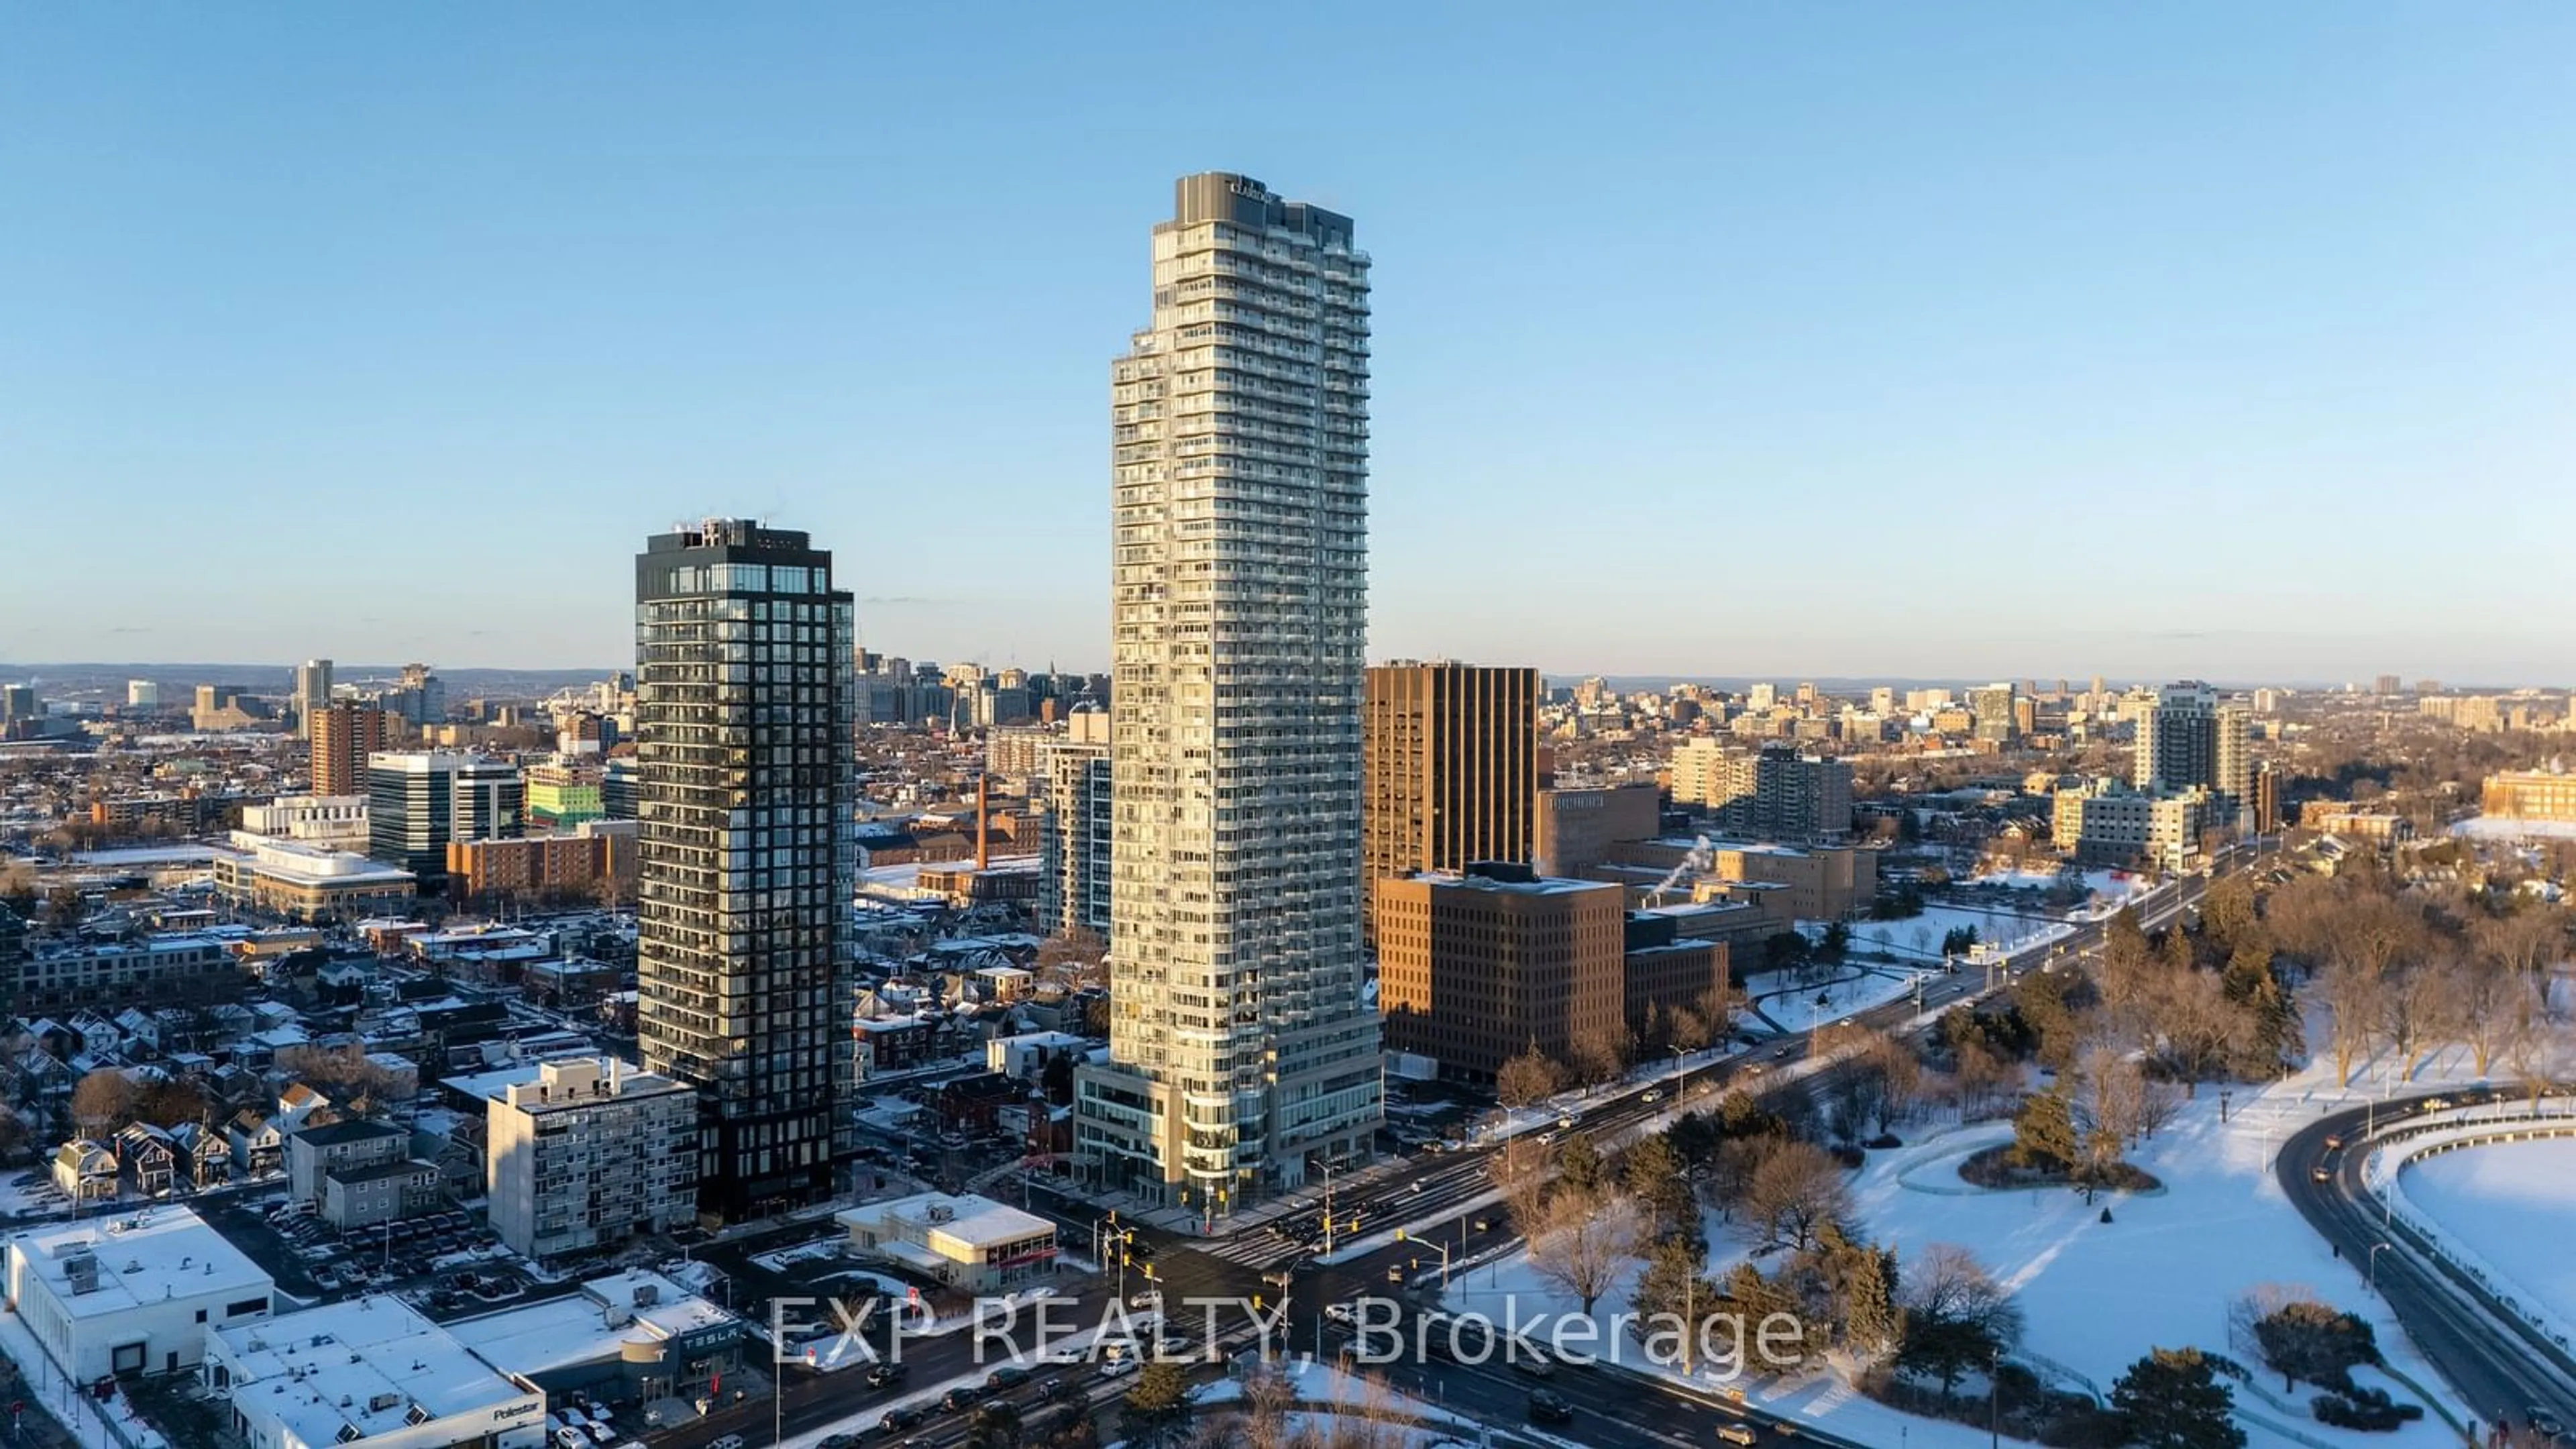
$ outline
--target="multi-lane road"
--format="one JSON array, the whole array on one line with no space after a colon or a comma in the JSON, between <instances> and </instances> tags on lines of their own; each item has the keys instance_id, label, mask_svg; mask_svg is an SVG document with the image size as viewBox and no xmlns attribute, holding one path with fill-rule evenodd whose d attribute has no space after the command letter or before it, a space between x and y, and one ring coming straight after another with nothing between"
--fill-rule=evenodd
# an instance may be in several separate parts
<instances>
[{"instance_id":1,"label":"multi-lane road","mask_svg":"<svg viewBox=\"0 0 2576 1449\"><path fill-rule=\"evenodd\" d=\"M1346 1340L1323 1318L1323 1306L1370 1295L1396 1299L1408 1314L1432 1306L1403 1285L1438 1273L1442 1246L1456 1263L1510 1246L1515 1231L1493 1194L1492 1161L1498 1142L1420 1159L1415 1171L1382 1175L1334 1198L1333 1217L1359 1229L1327 1256L1258 1228L1226 1237L1203 1237L1123 1222L1125 1253L1113 1249L1102 1282L1064 1300L1066 1319L1096 1324L1111 1304L1155 1288L1173 1308L1192 1301L1253 1301L1274 1309L1285 1282L1289 1307L1272 1343L1280 1352L1336 1355ZM1544 1379L1497 1359L1478 1366L1409 1355L1378 1368L1397 1391L1470 1420L1510 1430L1527 1422L1532 1393L1544 1387L1572 1407L1572 1423L1544 1425L1550 1434L1585 1442L1706 1446L1712 1425L1736 1417L1760 1424L1772 1440L1838 1445L1845 1440L1615 1365L1557 1365ZM697 1449L730 1432L766 1444L775 1420L788 1437L830 1429L877 1438L885 1410L951 1383L979 1384L998 1361L963 1333L904 1344L908 1378L902 1387L871 1390L856 1369L820 1375L789 1367L783 1401L756 1398L655 1437L658 1449ZM1717 1093L1786 1072L1807 1056L1815 1038L1802 1033L1566 1108L1577 1129L1607 1143L1682 1108L1704 1106ZM1856 1025L1891 1032L2037 970L2076 966L2099 950L2106 922L2096 919L2014 953L1991 972L1979 964L1927 979L1921 991L1851 1015ZM1128 1381L1101 1379L1097 1366L1034 1364L1030 1381L998 1394L1032 1412L1049 1385L1063 1379L1088 1402L1109 1404ZM1028 1205L1057 1222L1067 1251L1088 1251L1107 1213L1033 1182ZM2141 900L2141 919L2154 929L2196 904L2207 881L2187 875ZM1218 1320L1222 1341L1197 1372L1213 1378L1224 1355L1256 1342L1242 1310L1226 1309ZM924 1446L954 1445L966 1435L963 1414L937 1414L899 1437ZM1203 1326L1194 1309L1174 1324L1202 1350ZM1384 1241L1399 1226L1407 1240Z\"/></svg>"},{"instance_id":2,"label":"multi-lane road","mask_svg":"<svg viewBox=\"0 0 2576 1449\"><path fill-rule=\"evenodd\" d=\"M2531 1408L2543 1408L2561 1423L2576 1423L2576 1361L2523 1324L2484 1286L2444 1265L2365 1183L2370 1129L2404 1121L2424 1098L2416 1097L2350 1109L2322 1117L2286 1140L2274 1164L2282 1188L2315 1230L2334 1244L2384 1299L2411 1339L2486 1423L2525 1423Z\"/></svg>"}]
</instances>

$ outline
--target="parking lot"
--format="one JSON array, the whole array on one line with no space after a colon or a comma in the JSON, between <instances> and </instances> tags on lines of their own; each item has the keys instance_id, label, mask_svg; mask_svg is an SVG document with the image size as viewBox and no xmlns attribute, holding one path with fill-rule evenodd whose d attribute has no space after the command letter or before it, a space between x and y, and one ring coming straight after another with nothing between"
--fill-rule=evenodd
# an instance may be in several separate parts
<instances>
[{"instance_id":1,"label":"parking lot","mask_svg":"<svg viewBox=\"0 0 2576 1449\"><path fill-rule=\"evenodd\" d=\"M527 1291L528 1281L486 1228L465 1211L451 1208L394 1223L339 1232L313 1214L308 1205L287 1202L281 1196L204 1208L217 1228L276 1279L281 1291L304 1301L322 1301L368 1291L413 1291L432 1313L473 1311L518 1299Z\"/></svg>"}]
</instances>

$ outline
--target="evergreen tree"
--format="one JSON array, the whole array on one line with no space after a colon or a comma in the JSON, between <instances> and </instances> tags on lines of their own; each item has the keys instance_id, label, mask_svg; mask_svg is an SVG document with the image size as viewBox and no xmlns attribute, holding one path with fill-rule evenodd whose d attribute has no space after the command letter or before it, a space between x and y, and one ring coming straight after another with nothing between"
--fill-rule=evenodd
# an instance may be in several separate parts
<instances>
[{"instance_id":1,"label":"evergreen tree","mask_svg":"<svg viewBox=\"0 0 2576 1449\"><path fill-rule=\"evenodd\" d=\"M2122 1422L2128 1443L2140 1449L2243 1449L2248 1437L2231 1419L2233 1390L2217 1378L2214 1368L2196 1348L2157 1349L2130 1367L2113 1386L2111 1401Z\"/></svg>"},{"instance_id":2,"label":"evergreen tree","mask_svg":"<svg viewBox=\"0 0 2576 1449\"><path fill-rule=\"evenodd\" d=\"M1641 1202L1653 1216L1654 1229L1660 1234L1676 1234L1693 1243L1700 1239L1696 1198L1669 1139L1657 1133L1628 1150L1622 1165L1622 1179L1627 1192Z\"/></svg>"},{"instance_id":3,"label":"evergreen tree","mask_svg":"<svg viewBox=\"0 0 2576 1449\"><path fill-rule=\"evenodd\" d=\"M2149 954L2149 943L2137 912L2133 906L2123 906L2106 925L2104 935L2104 970L2111 974L2143 964Z\"/></svg>"},{"instance_id":4,"label":"evergreen tree","mask_svg":"<svg viewBox=\"0 0 2576 1449\"><path fill-rule=\"evenodd\" d=\"M2166 931L2162 945L2163 962L2169 970L2187 972L2195 968L2195 957L2188 933L2177 923Z\"/></svg>"},{"instance_id":5,"label":"evergreen tree","mask_svg":"<svg viewBox=\"0 0 2576 1449\"><path fill-rule=\"evenodd\" d=\"M1871 1360L1892 1353L1901 1341L1903 1316L1895 1296L1896 1266L1893 1251L1876 1251L1857 1244L1843 1275L1844 1341L1854 1353Z\"/></svg>"},{"instance_id":6,"label":"evergreen tree","mask_svg":"<svg viewBox=\"0 0 2576 1449\"><path fill-rule=\"evenodd\" d=\"M1703 1321L1720 1307L1720 1288L1703 1277L1704 1250L1674 1235L1658 1239L1649 1250L1644 1267L1632 1296L1639 1332L1652 1332L1657 1316L1669 1314L1689 1325L1695 1335L1698 1321Z\"/></svg>"},{"instance_id":7,"label":"evergreen tree","mask_svg":"<svg viewBox=\"0 0 2576 1449\"><path fill-rule=\"evenodd\" d=\"M1588 1134L1576 1133L1566 1140L1559 1152L1559 1179L1562 1186L1582 1192L1594 1192L1604 1187L1608 1177L1607 1167Z\"/></svg>"},{"instance_id":8,"label":"evergreen tree","mask_svg":"<svg viewBox=\"0 0 2576 1449\"><path fill-rule=\"evenodd\" d=\"M2014 1162L2023 1167L2057 1171L2070 1171L2081 1157L2079 1139L2069 1103L2061 1086L2028 1097L2015 1119L2015 1137L2011 1155Z\"/></svg>"},{"instance_id":9,"label":"evergreen tree","mask_svg":"<svg viewBox=\"0 0 2576 1449\"><path fill-rule=\"evenodd\" d=\"M1142 1365L1134 1385L1123 1398L1120 1420L1125 1442L1133 1449L1162 1449L1185 1441L1194 1409L1190 1387L1178 1362L1156 1358Z\"/></svg>"}]
</instances>

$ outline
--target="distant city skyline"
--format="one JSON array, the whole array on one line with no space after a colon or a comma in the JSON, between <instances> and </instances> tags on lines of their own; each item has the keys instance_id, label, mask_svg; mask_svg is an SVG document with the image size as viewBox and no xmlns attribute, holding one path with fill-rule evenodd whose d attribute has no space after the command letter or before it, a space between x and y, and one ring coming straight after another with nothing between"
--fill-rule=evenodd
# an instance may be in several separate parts
<instances>
[{"instance_id":1,"label":"distant city skyline","mask_svg":"<svg viewBox=\"0 0 2576 1449\"><path fill-rule=\"evenodd\" d=\"M2099 674L2112 689L2197 680L2228 691L2274 688L2308 691L2355 689L2369 693L2380 674L2396 674L2407 693L2427 679L2447 692L2576 689L2576 682L2551 679L2507 679L2444 675L2430 671L2376 670L2344 676L2230 676L2186 669L2163 673L2126 673L2103 670L1991 670L1941 674L1839 674L1804 668L1760 673L1539 668L1543 686L1566 687L1596 676L1623 691L1656 690L1682 684L1732 690L1767 683L1786 689L1799 683L1814 683L1827 693L1855 693L1874 687L1963 688L1993 682L2054 684L2061 679L2080 692ZM217 683L284 694L292 690L294 665L286 662L76 660L21 663L0 659L0 682L17 683L93 675L156 680L176 685ZM484 688L479 676L538 676L558 687L634 670L633 664L501 666L469 662L435 665L441 675L471 683L460 695ZM1044 672L1047 666L889 649L885 654L943 665L970 664ZM1518 665L1518 660L1376 653L1371 651L1369 664L1432 660L1478 665ZM341 682L389 684L401 665L342 665ZM1056 672L1066 675L1106 675L1110 670L1057 660Z\"/></svg>"},{"instance_id":2,"label":"distant city skyline","mask_svg":"<svg viewBox=\"0 0 2576 1449\"><path fill-rule=\"evenodd\" d=\"M24 203L0 232L0 480L15 545L0 576L0 659L396 657L560 668L628 659L630 540L686 519L745 515L835 541L868 644L924 657L1107 667L1104 357L1146 320L1132 282L1174 174L1235 169L1364 216L1387 300L1374 321L1369 657L1440 656L1574 672L1974 677L2050 661L2123 677L2576 679L2558 564L2575 526L2575 194L2562 183L2576 122L2562 92L2576 9L2333 6L1492 8L1479 19L1326 5L1299 28L1223 10L1177 30L1147 16L1032 10L1003 26L782 3L757 13L656 9L605 27L579 10L24 10L0 53L0 188ZM1187 126L1138 126L1133 77L1185 73L1211 53L1252 55L1301 86L1297 107L1214 107Z\"/></svg>"}]
</instances>

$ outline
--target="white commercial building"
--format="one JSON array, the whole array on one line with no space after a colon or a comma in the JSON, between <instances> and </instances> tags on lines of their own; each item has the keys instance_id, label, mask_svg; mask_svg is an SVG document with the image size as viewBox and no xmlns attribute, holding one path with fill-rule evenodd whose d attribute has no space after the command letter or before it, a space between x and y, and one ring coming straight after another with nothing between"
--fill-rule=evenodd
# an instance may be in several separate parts
<instances>
[{"instance_id":1,"label":"white commercial building","mask_svg":"<svg viewBox=\"0 0 2576 1449\"><path fill-rule=\"evenodd\" d=\"M230 834L230 848L217 850L212 861L215 891L226 900L273 911L297 920L355 920L374 913L401 911L417 898L417 877L411 872L356 853L333 849L318 842L276 838L238 829Z\"/></svg>"},{"instance_id":2,"label":"white commercial building","mask_svg":"<svg viewBox=\"0 0 2576 1449\"><path fill-rule=\"evenodd\" d=\"M333 1449L358 1442L374 1449L541 1449L546 1439L545 1394L526 1379L504 1373L397 1297L372 1295L210 1334L201 1376L207 1387L229 1400L233 1430L253 1449Z\"/></svg>"},{"instance_id":3,"label":"white commercial building","mask_svg":"<svg viewBox=\"0 0 2576 1449\"><path fill-rule=\"evenodd\" d=\"M980 1196L927 1192L844 1210L835 1216L849 1233L852 1252L886 1259L972 1293L987 1293L1015 1286L1050 1272L1057 1252L1054 1226L1050 1221Z\"/></svg>"},{"instance_id":4,"label":"white commercial building","mask_svg":"<svg viewBox=\"0 0 2576 1449\"><path fill-rule=\"evenodd\" d=\"M366 795L284 795L266 804L243 807L240 830L252 835L301 841L333 849L363 854L368 844L368 801Z\"/></svg>"},{"instance_id":5,"label":"white commercial building","mask_svg":"<svg viewBox=\"0 0 2576 1449\"><path fill-rule=\"evenodd\" d=\"M640 1268L583 1283L580 1291L452 1322L448 1331L487 1362L558 1395L581 1392L613 1403L649 1403L666 1398L690 1399L720 1389L723 1379L737 1376L747 1345L766 1346L743 1320L659 1274Z\"/></svg>"},{"instance_id":6,"label":"white commercial building","mask_svg":"<svg viewBox=\"0 0 2576 1449\"><path fill-rule=\"evenodd\" d=\"M1152 320L1113 367L1113 608L1111 925L1113 1000L1110 1059L1077 1082L1077 1155L1098 1182L1215 1216L1245 1200L1305 1183L1312 1163L1365 1154L1384 1113L1379 1018L1362 997L1362 710L1365 676L1369 264L1348 217L1278 196L1247 176L1205 172L1178 181L1175 216L1152 232Z\"/></svg>"},{"instance_id":7,"label":"white commercial building","mask_svg":"<svg viewBox=\"0 0 2576 1449\"><path fill-rule=\"evenodd\" d=\"M208 1331L268 1318L273 1279L194 1213L185 1209L156 1208L18 1235L8 1244L8 1302L57 1369L76 1381L87 1382L118 1373L160 1373L192 1368L203 1358Z\"/></svg>"},{"instance_id":8,"label":"white commercial building","mask_svg":"<svg viewBox=\"0 0 2576 1449\"><path fill-rule=\"evenodd\" d=\"M611 1246L639 1233L661 1233L696 1216L698 1172L698 1097L690 1086L611 1058L584 1057L464 1079L463 1086L487 1100L486 1184L491 1225L503 1242L519 1253L539 1257Z\"/></svg>"}]
</instances>

